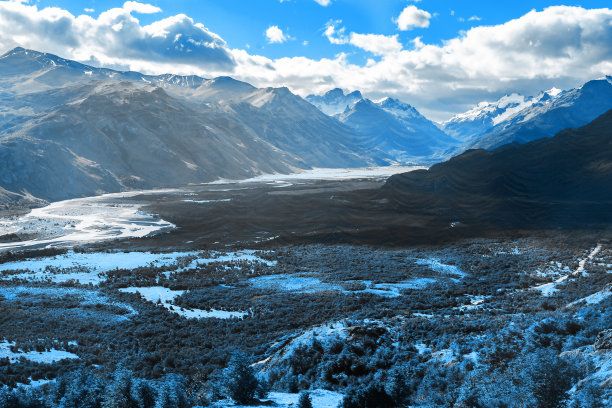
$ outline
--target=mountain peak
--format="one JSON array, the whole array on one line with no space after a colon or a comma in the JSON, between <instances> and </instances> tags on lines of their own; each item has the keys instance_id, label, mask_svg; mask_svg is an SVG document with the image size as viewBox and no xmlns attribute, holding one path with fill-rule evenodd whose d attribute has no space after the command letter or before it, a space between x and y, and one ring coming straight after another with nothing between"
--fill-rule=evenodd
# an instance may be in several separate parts
<instances>
[{"instance_id":1,"label":"mountain peak","mask_svg":"<svg viewBox=\"0 0 612 408\"><path fill-rule=\"evenodd\" d=\"M345 96L344 92L342 89L338 88L334 88L326 92L323 96L326 98L340 98Z\"/></svg>"}]
</instances>

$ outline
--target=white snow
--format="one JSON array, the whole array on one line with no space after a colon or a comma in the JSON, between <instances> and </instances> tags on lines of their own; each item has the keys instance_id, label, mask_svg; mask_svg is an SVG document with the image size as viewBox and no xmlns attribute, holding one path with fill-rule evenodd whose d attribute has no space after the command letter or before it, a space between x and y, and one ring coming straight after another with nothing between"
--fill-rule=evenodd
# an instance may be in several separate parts
<instances>
[{"instance_id":1,"label":"white snow","mask_svg":"<svg viewBox=\"0 0 612 408\"><path fill-rule=\"evenodd\" d=\"M0 235L15 233L20 234L36 234L37 238L16 242L0 243L0 251L6 250L59 246L68 247L79 244L102 241L112 239L138 238L173 229L174 225L168 222L141 211L142 203L117 203L118 199L131 197L146 193L163 193L175 190L151 190L109 194L93 197L81 198L56 202L45 207L34 209L29 213L16 219L6 218L0 220Z\"/></svg>"},{"instance_id":2,"label":"white snow","mask_svg":"<svg viewBox=\"0 0 612 408\"><path fill-rule=\"evenodd\" d=\"M395 174L408 172L421 169L427 169L427 167L419 166L385 166L383 167L349 168L314 168L311 170L302 171L290 174L266 174L243 180L218 180L209 184L245 183L274 181L285 180L339 180L364 178L373 179L386 178Z\"/></svg>"},{"instance_id":3,"label":"white snow","mask_svg":"<svg viewBox=\"0 0 612 408\"><path fill-rule=\"evenodd\" d=\"M347 294L372 293L379 296L391 298L397 297L401 295L401 291L407 289L420 289L436 281L435 279L425 278L417 278L394 283L373 283L372 281L356 280L341 283L364 285L366 289L352 290L347 290L342 287L340 283L336 284L328 283L323 282L316 278L308 276L279 274L275 275L267 275L249 279L251 285L259 289L272 290L278 290L302 293L312 293L326 291L335 291Z\"/></svg>"},{"instance_id":4,"label":"white snow","mask_svg":"<svg viewBox=\"0 0 612 408\"><path fill-rule=\"evenodd\" d=\"M23 297L35 299L41 299L54 298L58 300L67 297L78 300L81 305L90 305L105 304L115 306L123 309L128 313L125 315L117 315L116 320L125 320L138 313L128 304L113 301L97 290L93 290L65 287L39 287L17 286L15 287L0 287L0 296L9 301L13 301Z\"/></svg>"},{"instance_id":5,"label":"white snow","mask_svg":"<svg viewBox=\"0 0 612 408\"><path fill-rule=\"evenodd\" d=\"M209 311L198 309L185 309L173 304L173 300L177 297L182 295L185 291L181 290L173 290L163 287L133 287L118 289L122 292L127 293L137 293L146 300L153 303L160 302L162 306L172 312L180 315L188 319L215 318L219 319L244 318L249 312L227 311L212 309Z\"/></svg>"},{"instance_id":6,"label":"white snow","mask_svg":"<svg viewBox=\"0 0 612 408\"><path fill-rule=\"evenodd\" d=\"M185 199L181 201L184 202L195 203L202 204L206 203L223 202L227 202L231 201L231 199L227 199L211 200L197 200L189 199Z\"/></svg>"},{"instance_id":7,"label":"white snow","mask_svg":"<svg viewBox=\"0 0 612 408\"><path fill-rule=\"evenodd\" d=\"M0 278L10 279L15 278L24 279L30 281L48 281L59 283L74 280L82 284L98 284L105 280L104 273L117 269L133 269L141 267L164 267L180 272L214 262L221 262L242 261L252 263L261 263L267 266L275 266L277 261L268 261L256 255L257 251L249 250L243 250L229 253L213 252L209 258L198 252L180 252L162 253L140 252L111 252L77 253L70 251L66 254L53 257L36 258L0 264ZM179 260L186 257L196 257L186 266L179 269ZM1 274L7 271L22 271L29 271L24 273L14 274Z\"/></svg>"},{"instance_id":8,"label":"white snow","mask_svg":"<svg viewBox=\"0 0 612 408\"><path fill-rule=\"evenodd\" d=\"M607 285L605 289L573 302L567 305L569 307L579 303L584 302L589 305L597 304L612 296L612 285Z\"/></svg>"},{"instance_id":9,"label":"white snow","mask_svg":"<svg viewBox=\"0 0 612 408\"><path fill-rule=\"evenodd\" d=\"M321 282L318 278L299 276L294 276L283 274L273 275L261 276L249 279L250 284L254 287L260 289L269 290L267 289L289 291L303 293L311 293L323 291L342 291L342 287L335 285Z\"/></svg>"},{"instance_id":10,"label":"white snow","mask_svg":"<svg viewBox=\"0 0 612 408\"><path fill-rule=\"evenodd\" d=\"M415 262L420 265L425 265L434 271L442 274L453 275L460 277L465 277L466 273L461 270L458 266L446 264L442 263L439 259L435 258L425 258L423 259L417 259Z\"/></svg>"},{"instance_id":11,"label":"white snow","mask_svg":"<svg viewBox=\"0 0 612 408\"><path fill-rule=\"evenodd\" d=\"M588 256L580 261L578 267L575 271L556 280L552 282L534 287L533 289L540 290L543 296L550 296L559 289L556 288L558 285L566 280L571 276L574 276L583 273L585 269L586 262L591 260L599 253L602 248L602 244L598 244L591 252Z\"/></svg>"},{"instance_id":12,"label":"white snow","mask_svg":"<svg viewBox=\"0 0 612 408\"><path fill-rule=\"evenodd\" d=\"M379 296L391 298L399 297L402 290L413 289L421 289L436 281L435 279L427 278L417 278L394 283L373 283L370 281L354 281L365 284L367 288L363 290L351 291L342 291L345 293L371 293Z\"/></svg>"},{"instance_id":13,"label":"white snow","mask_svg":"<svg viewBox=\"0 0 612 408\"><path fill-rule=\"evenodd\" d=\"M16 352L11 351L11 347L15 346L15 342L9 342L5 340L0 343L0 359L8 358L11 364L17 363L22 357L32 362L50 364L54 362L66 359L79 359L79 355L65 351L53 349L41 352L35 351L24 352L20 350Z\"/></svg>"},{"instance_id":14,"label":"white snow","mask_svg":"<svg viewBox=\"0 0 612 408\"><path fill-rule=\"evenodd\" d=\"M313 407L318 408L337 408L341 403L345 395L332 391L320 389L309 391ZM268 400L273 402L273 406L280 408L296 407L299 399L299 394L295 393L270 392L268 397L263 400ZM218 407L252 408L269 408L271 405L251 405L247 406L233 405L230 400L225 400L213 406Z\"/></svg>"}]
</instances>

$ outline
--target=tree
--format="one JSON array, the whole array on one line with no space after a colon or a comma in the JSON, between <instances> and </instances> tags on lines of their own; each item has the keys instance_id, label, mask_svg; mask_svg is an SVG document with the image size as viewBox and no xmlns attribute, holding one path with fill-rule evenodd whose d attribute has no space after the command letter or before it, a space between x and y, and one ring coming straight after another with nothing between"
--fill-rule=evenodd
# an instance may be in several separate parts
<instances>
[{"instance_id":1,"label":"tree","mask_svg":"<svg viewBox=\"0 0 612 408\"><path fill-rule=\"evenodd\" d=\"M253 401L258 387L258 381L247 357L241 353L235 353L230 360L229 364L224 373L225 388L228 396L235 402L241 404L247 404Z\"/></svg>"},{"instance_id":2,"label":"tree","mask_svg":"<svg viewBox=\"0 0 612 408\"><path fill-rule=\"evenodd\" d=\"M370 384L370 385L362 388L350 390L344 398L340 408L394 408L396 405L392 397L388 394L386 392L382 386L378 384Z\"/></svg>"},{"instance_id":3,"label":"tree","mask_svg":"<svg viewBox=\"0 0 612 408\"><path fill-rule=\"evenodd\" d=\"M124 369L118 369L114 375L114 380L109 385L106 390L102 404L102 408L138 408L138 405L133 396L133 391L134 381L132 372Z\"/></svg>"},{"instance_id":4,"label":"tree","mask_svg":"<svg viewBox=\"0 0 612 408\"><path fill-rule=\"evenodd\" d=\"M567 398L567 391L571 388L577 374L577 368L573 366L559 357L555 351L540 351L535 354L535 357L528 368L531 374L531 389L539 408L556 408L563 407Z\"/></svg>"},{"instance_id":5,"label":"tree","mask_svg":"<svg viewBox=\"0 0 612 408\"><path fill-rule=\"evenodd\" d=\"M185 390L185 385L182 377L175 374L169 374L164 380L164 382L157 397L155 408L188 408L189 406Z\"/></svg>"},{"instance_id":6,"label":"tree","mask_svg":"<svg viewBox=\"0 0 612 408\"><path fill-rule=\"evenodd\" d=\"M65 393L60 400L57 408L102 408L102 398L104 394L104 384L95 376L88 373L84 370L79 370L74 375L69 382Z\"/></svg>"},{"instance_id":7,"label":"tree","mask_svg":"<svg viewBox=\"0 0 612 408\"><path fill-rule=\"evenodd\" d=\"M300 408L313 408L311 398L309 393L305 391L304 391L300 393L297 407Z\"/></svg>"},{"instance_id":8,"label":"tree","mask_svg":"<svg viewBox=\"0 0 612 408\"><path fill-rule=\"evenodd\" d=\"M132 394L138 408L154 408L156 400L156 394L154 390L150 385L148 381L144 380L139 380L134 384Z\"/></svg>"}]
</instances>

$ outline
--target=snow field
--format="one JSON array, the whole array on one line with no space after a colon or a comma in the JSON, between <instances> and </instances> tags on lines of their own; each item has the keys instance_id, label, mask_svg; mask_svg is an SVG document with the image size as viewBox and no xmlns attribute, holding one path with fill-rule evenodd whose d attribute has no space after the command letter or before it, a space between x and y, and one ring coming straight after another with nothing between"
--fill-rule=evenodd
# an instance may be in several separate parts
<instances>
[{"instance_id":1,"label":"snow field","mask_svg":"<svg viewBox=\"0 0 612 408\"><path fill-rule=\"evenodd\" d=\"M0 359L8 358L11 364L19 362L20 358L24 358L30 361L37 363L49 364L66 359L79 359L79 355L65 351L53 349L46 351L38 352L40 351L34 351L24 352L20 350L17 352L13 352L10 348L16 344L5 340L0 343Z\"/></svg>"},{"instance_id":2,"label":"snow field","mask_svg":"<svg viewBox=\"0 0 612 408\"><path fill-rule=\"evenodd\" d=\"M243 318L247 316L249 312L214 310L207 311L198 309L186 309L173 305L173 300L177 297L181 296L185 291L181 290L173 290L163 287L131 287L119 289L122 293L137 293L147 301L154 303L161 303L162 306L172 312L189 319L215 318L220 319Z\"/></svg>"}]
</instances>

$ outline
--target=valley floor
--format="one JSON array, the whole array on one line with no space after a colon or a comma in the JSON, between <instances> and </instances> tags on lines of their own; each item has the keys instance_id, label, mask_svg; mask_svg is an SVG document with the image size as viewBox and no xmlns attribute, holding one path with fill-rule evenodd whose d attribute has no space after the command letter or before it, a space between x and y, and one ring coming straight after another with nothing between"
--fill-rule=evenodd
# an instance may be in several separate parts
<instances>
[{"instance_id":1,"label":"valley floor","mask_svg":"<svg viewBox=\"0 0 612 408\"><path fill-rule=\"evenodd\" d=\"M154 384L173 372L188 379L187 393L200 405L226 406L231 403L219 394L225 368L236 349L247 355L258 377L271 385L270 399L280 407L296 403L299 390L311 390L314 406L336 406L344 396L355 399L377 384L399 405L461 407L476 399L481 406L538 406L543 399L566 399L571 407L594 407L612 403L612 235L606 229L574 230L494 231L483 236L441 220L384 215L382 201L371 193L382 179L365 178L350 180L279 180L199 186L120 199L120 207L132 203L175 228L150 237L94 240L87 245L75 246L67 239L21 246L6 238L0 256L0 381L4 386L53 390L57 381L81 369L103 379L120 366ZM374 229L374 224L399 222L424 242L400 247L366 245L384 229ZM358 193L362 197L360 215L368 208L371 219L357 224L357 213L346 212L346 198ZM42 237L24 234L30 242ZM67 227L49 224L54 231ZM316 206L327 201L323 212Z\"/></svg>"}]
</instances>

